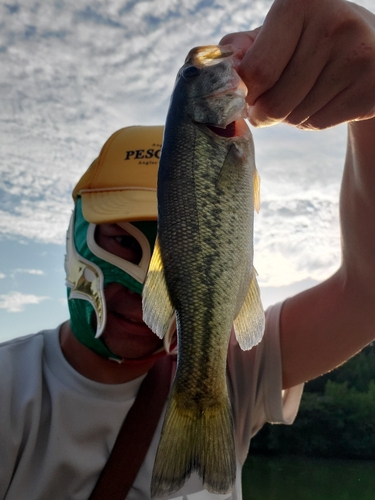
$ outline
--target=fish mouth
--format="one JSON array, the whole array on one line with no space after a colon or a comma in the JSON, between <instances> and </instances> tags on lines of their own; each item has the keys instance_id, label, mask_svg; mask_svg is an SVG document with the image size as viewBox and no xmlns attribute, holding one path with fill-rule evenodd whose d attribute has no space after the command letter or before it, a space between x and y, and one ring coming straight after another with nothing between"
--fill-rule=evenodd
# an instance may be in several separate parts
<instances>
[{"instance_id":1,"label":"fish mouth","mask_svg":"<svg viewBox=\"0 0 375 500\"><path fill-rule=\"evenodd\" d=\"M231 122L225 127L217 126L210 124L202 124L207 128L216 135L222 137L226 138L243 137L249 133L249 128L245 119L239 119Z\"/></svg>"}]
</instances>

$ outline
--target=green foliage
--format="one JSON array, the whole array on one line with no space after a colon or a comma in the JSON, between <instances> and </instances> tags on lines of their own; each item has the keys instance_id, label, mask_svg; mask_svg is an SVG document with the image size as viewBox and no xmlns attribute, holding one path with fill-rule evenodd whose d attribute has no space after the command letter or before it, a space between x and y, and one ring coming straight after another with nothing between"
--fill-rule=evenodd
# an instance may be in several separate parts
<instances>
[{"instance_id":1,"label":"green foliage","mask_svg":"<svg viewBox=\"0 0 375 500\"><path fill-rule=\"evenodd\" d=\"M305 392L315 392L323 394L325 386L328 380L340 383L347 382L349 387L353 387L362 392L367 391L370 382L375 380L375 343L372 343L355 356L338 368L318 378L307 383L305 387Z\"/></svg>"},{"instance_id":2,"label":"green foliage","mask_svg":"<svg viewBox=\"0 0 375 500\"><path fill-rule=\"evenodd\" d=\"M271 425L266 425L253 440L251 451L298 454L317 457L332 457L366 459L375 460L375 350L374 345L370 345L359 354L334 371L306 385L306 389L302 399L299 413L293 426Z\"/></svg>"}]
</instances>

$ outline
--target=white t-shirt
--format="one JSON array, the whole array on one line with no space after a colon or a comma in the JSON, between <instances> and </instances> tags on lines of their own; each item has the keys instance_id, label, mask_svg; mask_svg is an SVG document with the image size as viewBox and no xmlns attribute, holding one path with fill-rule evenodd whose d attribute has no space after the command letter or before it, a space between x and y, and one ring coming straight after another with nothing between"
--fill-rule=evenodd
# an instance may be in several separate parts
<instances>
[{"instance_id":1,"label":"white t-shirt","mask_svg":"<svg viewBox=\"0 0 375 500\"><path fill-rule=\"evenodd\" d=\"M132 405L144 376L125 384L109 385L91 381L75 371L65 359L59 347L59 328L5 342L0 347L0 500L87 500L107 460L125 416ZM237 478L234 492L229 495L215 495L204 490L198 476L193 474L182 489L166 498L178 500L241 500L241 469L247 454L251 436L257 432L265 422L292 423L297 413L303 385L285 391L281 390L281 366L279 336L279 318L281 303L267 310L265 335L261 343L249 351L242 351L232 336L228 353L228 387L234 414L237 461ZM127 500L145 500L150 498L150 480L164 415L162 416L146 457L127 496Z\"/></svg>"}]
</instances>

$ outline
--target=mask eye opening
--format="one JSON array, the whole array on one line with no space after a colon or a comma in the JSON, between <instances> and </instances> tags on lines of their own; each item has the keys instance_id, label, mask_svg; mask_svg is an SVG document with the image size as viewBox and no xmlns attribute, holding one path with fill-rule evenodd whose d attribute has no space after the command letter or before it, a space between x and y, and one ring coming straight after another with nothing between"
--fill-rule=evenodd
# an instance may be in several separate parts
<instances>
[{"instance_id":1,"label":"mask eye opening","mask_svg":"<svg viewBox=\"0 0 375 500\"><path fill-rule=\"evenodd\" d=\"M142 259L142 254L143 254L141 246L137 240L132 236L128 234L123 234L125 235L118 236L115 238L118 243L125 249L131 250L133 252L134 256L130 261L131 262L138 265Z\"/></svg>"},{"instance_id":2,"label":"mask eye opening","mask_svg":"<svg viewBox=\"0 0 375 500\"><path fill-rule=\"evenodd\" d=\"M146 276L151 256L151 250L149 242L147 238L140 230L130 223L128 222L123 223L119 222L118 225L122 228L139 243L141 250L141 257L139 263L136 264L120 257L98 245L94 236L96 225L90 223L87 234L87 246L94 255L124 271L137 281L142 284L144 283Z\"/></svg>"}]
</instances>

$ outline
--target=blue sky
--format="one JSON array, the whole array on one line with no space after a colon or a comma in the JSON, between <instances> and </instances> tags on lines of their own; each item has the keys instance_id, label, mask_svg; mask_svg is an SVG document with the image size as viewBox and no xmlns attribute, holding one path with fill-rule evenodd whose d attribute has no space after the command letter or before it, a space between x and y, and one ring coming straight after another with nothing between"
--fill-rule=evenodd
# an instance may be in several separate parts
<instances>
[{"instance_id":1,"label":"blue sky","mask_svg":"<svg viewBox=\"0 0 375 500\"><path fill-rule=\"evenodd\" d=\"M105 140L118 128L134 124L163 124L176 73L190 48L197 45L217 43L225 33L257 27L261 23L271 4L268 0L241 0L229 2L222 0L153 0L149 1L103 0L51 0L42 3L36 0L0 2L0 99L2 111L0 115L0 246L0 340L56 326L68 316L65 295L63 263L65 234L72 207L70 192L80 176L96 156ZM272 128L254 131L257 164L261 177L262 208L255 222L255 261L265 306L318 282L334 272L340 260L338 221L338 192L345 147L345 126L322 132L304 132L280 125ZM361 0L360 4L371 8L371 0Z\"/></svg>"}]
</instances>

